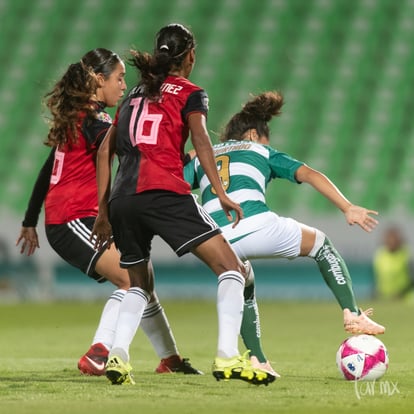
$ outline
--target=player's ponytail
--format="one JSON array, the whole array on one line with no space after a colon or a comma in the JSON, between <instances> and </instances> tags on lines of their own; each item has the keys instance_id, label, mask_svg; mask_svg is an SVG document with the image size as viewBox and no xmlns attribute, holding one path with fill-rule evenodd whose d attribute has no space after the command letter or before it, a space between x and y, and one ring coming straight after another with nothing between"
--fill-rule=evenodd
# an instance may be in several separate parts
<instances>
[{"instance_id":1,"label":"player's ponytail","mask_svg":"<svg viewBox=\"0 0 414 414\"><path fill-rule=\"evenodd\" d=\"M283 105L283 99L282 95L277 92L269 91L256 96L245 104L241 112L244 116L253 118L261 120L265 122L269 122L273 116L279 115L281 112L281 108Z\"/></svg>"},{"instance_id":2,"label":"player's ponytail","mask_svg":"<svg viewBox=\"0 0 414 414\"><path fill-rule=\"evenodd\" d=\"M141 80L140 84L144 95L150 99L155 100L159 98L161 94L160 89L162 84L165 80L171 70L175 68L180 68L188 52L195 47L195 40L191 31L182 25L178 24L171 24L162 28L156 35L155 42L154 51L152 55L148 53L135 50L131 50L131 57L128 62L136 67L141 75Z\"/></svg>"},{"instance_id":3,"label":"player's ponytail","mask_svg":"<svg viewBox=\"0 0 414 414\"><path fill-rule=\"evenodd\" d=\"M250 129L256 129L259 136L264 136L269 137L269 131L268 122L275 116L281 114L281 109L283 105L283 97L279 92L269 91L256 96L255 96L243 106L242 110L233 116L225 127L220 140L223 142L229 140L243 140L243 134Z\"/></svg>"}]
</instances>

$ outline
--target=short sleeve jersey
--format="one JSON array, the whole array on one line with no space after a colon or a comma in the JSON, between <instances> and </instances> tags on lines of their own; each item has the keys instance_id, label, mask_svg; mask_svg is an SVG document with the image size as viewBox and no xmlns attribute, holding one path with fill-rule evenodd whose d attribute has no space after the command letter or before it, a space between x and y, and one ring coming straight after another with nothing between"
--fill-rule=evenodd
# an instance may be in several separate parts
<instances>
[{"instance_id":1,"label":"short sleeve jersey","mask_svg":"<svg viewBox=\"0 0 414 414\"><path fill-rule=\"evenodd\" d=\"M296 183L295 172L304 163L278 151L269 146L247 141L228 141L213 147L218 171L223 186L229 196L243 208L244 217L249 217L269 210L265 200L265 190L271 180L277 178L286 179ZM185 166L185 178L191 184L192 188L200 188L203 207L207 210L219 226L228 225L228 220L222 209L218 198L214 191L197 158L195 158Z\"/></svg>"},{"instance_id":2,"label":"short sleeve jersey","mask_svg":"<svg viewBox=\"0 0 414 414\"><path fill-rule=\"evenodd\" d=\"M111 117L100 107L96 119L89 119L80 114L78 126L78 138L77 143L67 144L56 148L52 173L49 188L45 202L45 224L62 224L78 218L93 216L97 216L98 208L96 174L96 162L97 150L112 122Z\"/></svg>"},{"instance_id":3,"label":"short sleeve jersey","mask_svg":"<svg viewBox=\"0 0 414 414\"><path fill-rule=\"evenodd\" d=\"M188 118L191 113L201 113L207 116L208 108L208 98L206 93L187 79L182 77L168 76L161 88L161 98L155 102L143 97L140 85L133 89L118 110L114 122L116 128L116 151L119 163L111 194L111 199L125 195L131 195L151 190L164 190L182 194L189 194L191 190L190 185L184 180L183 171L184 147L189 135Z\"/></svg>"}]
</instances>

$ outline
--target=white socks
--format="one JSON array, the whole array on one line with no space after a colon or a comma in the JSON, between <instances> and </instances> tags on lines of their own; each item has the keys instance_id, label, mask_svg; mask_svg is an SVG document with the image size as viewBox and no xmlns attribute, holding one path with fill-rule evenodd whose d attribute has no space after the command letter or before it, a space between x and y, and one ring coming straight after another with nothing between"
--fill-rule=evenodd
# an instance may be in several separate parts
<instances>
[{"instance_id":1,"label":"white socks","mask_svg":"<svg viewBox=\"0 0 414 414\"><path fill-rule=\"evenodd\" d=\"M138 287L131 287L126 293L119 310L119 315L116 330L116 334L112 348L109 354L109 357L116 355L121 357L125 362L129 362L129 348L132 341L140 324L142 316L151 296L144 290Z\"/></svg>"},{"instance_id":2,"label":"white socks","mask_svg":"<svg viewBox=\"0 0 414 414\"><path fill-rule=\"evenodd\" d=\"M140 326L152 344L159 358L162 359L169 357L173 355L178 355L178 351L175 340L163 308L156 297L154 302L149 303L143 314Z\"/></svg>"},{"instance_id":3,"label":"white socks","mask_svg":"<svg viewBox=\"0 0 414 414\"><path fill-rule=\"evenodd\" d=\"M218 325L218 344L217 357L226 358L234 357L239 355L238 346L238 340L243 313L244 300L243 291L245 282L243 277L239 272L233 271L228 271L221 274L218 278L217 301Z\"/></svg>"},{"instance_id":4,"label":"white socks","mask_svg":"<svg viewBox=\"0 0 414 414\"><path fill-rule=\"evenodd\" d=\"M175 341L163 309L158 300L148 305L150 295L141 288L134 287L126 291L121 289L114 291L106 303L94 338L93 343L102 343L110 349L110 356L118 354L125 362L129 361L129 348L139 326L143 328L144 333L148 336L158 355L162 359L178 353ZM217 357L228 358L239 355L238 346L238 339L242 319L244 302L243 291L245 282L243 277L239 272L233 271L223 272L218 278L217 299L218 327L218 344Z\"/></svg>"},{"instance_id":5,"label":"white socks","mask_svg":"<svg viewBox=\"0 0 414 414\"><path fill-rule=\"evenodd\" d=\"M102 343L109 350L112 346L113 342L118 318L120 305L126 293L126 290L118 289L113 292L107 301L102 312L98 327L95 333L92 344L98 343Z\"/></svg>"},{"instance_id":6,"label":"white socks","mask_svg":"<svg viewBox=\"0 0 414 414\"><path fill-rule=\"evenodd\" d=\"M153 346L160 359L167 358L173 355L178 355L178 351L175 340L163 308L157 298L147 305L143 313L140 325ZM113 347L114 340L119 314L121 304L127 291L122 289L118 289L113 292L106 303L102 312L99 324L94 337L92 344L101 343L109 350ZM125 310L131 305L125 305L122 310L129 312ZM131 326L136 332L135 321ZM129 317L125 315L123 317L126 325L126 320ZM136 300L136 296L131 296L132 301ZM126 328L120 328L123 332Z\"/></svg>"}]
</instances>

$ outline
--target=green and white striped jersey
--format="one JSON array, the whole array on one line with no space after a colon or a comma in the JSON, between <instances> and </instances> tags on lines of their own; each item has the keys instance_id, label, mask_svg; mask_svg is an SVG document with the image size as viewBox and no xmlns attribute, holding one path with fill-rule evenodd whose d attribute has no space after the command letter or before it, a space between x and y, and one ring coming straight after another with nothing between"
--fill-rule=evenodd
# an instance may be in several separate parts
<instances>
[{"instance_id":1,"label":"green and white striped jersey","mask_svg":"<svg viewBox=\"0 0 414 414\"><path fill-rule=\"evenodd\" d=\"M218 172L224 188L231 199L242 206L245 218L270 210L265 201L265 193L268 183L275 178L287 179L296 183L295 172L303 163L284 153L278 151L269 146L247 141L237 141L233 140L213 146ZM184 167L184 178L189 182L193 189L200 188L202 205L220 227L229 223L222 209L216 194L196 157Z\"/></svg>"}]
</instances>

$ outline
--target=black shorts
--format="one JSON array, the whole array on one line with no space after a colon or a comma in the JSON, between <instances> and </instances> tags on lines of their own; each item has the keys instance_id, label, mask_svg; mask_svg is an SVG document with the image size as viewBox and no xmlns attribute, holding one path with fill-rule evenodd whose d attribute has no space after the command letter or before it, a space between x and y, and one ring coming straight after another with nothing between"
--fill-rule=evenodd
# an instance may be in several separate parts
<instances>
[{"instance_id":1,"label":"black shorts","mask_svg":"<svg viewBox=\"0 0 414 414\"><path fill-rule=\"evenodd\" d=\"M90 237L95 220L95 217L87 217L85 218L77 219L64 224L50 225L45 225L45 230L48 241L51 246L61 258L71 265L79 269L93 279L100 283L105 282L105 278L95 272L95 266L97 261L105 250L104 246L100 251L94 250L94 244L90 241Z\"/></svg>"},{"instance_id":2,"label":"black shorts","mask_svg":"<svg viewBox=\"0 0 414 414\"><path fill-rule=\"evenodd\" d=\"M184 195L166 191L149 191L133 195L115 198L110 204L110 216L115 244L121 253L120 266L126 268L150 258L151 242L155 234L159 235L175 252L179 257L188 252L194 247L220 233L220 229L214 221L191 194Z\"/></svg>"}]
</instances>

